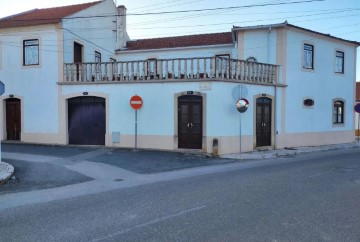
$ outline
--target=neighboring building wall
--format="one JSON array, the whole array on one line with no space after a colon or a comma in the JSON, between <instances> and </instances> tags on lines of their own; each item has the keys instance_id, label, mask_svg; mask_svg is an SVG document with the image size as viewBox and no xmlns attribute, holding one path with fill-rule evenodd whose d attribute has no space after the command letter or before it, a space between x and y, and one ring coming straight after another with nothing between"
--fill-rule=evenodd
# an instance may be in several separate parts
<instances>
[{"instance_id":1,"label":"neighboring building wall","mask_svg":"<svg viewBox=\"0 0 360 242\"><path fill-rule=\"evenodd\" d=\"M269 28L264 30L260 29L261 30L251 30L243 32L238 32L238 41L239 58L245 60L250 59L248 58L255 57L256 61L261 63L276 64L276 29Z\"/></svg>"},{"instance_id":2,"label":"neighboring building wall","mask_svg":"<svg viewBox=\"0 0 360 242\"><path fill-rule=\"evenodd\" d=\"M288 86L286 89L284 130L286 135L283 140L279 145L284 146L320 145L323 144L344 143L354 141L354 134L353 104L355 73L355 58L356 48L343 42L313 34L299 30L289 29L287 32L287 50L288 55L286 65L282 67L286 69L286 80L284 80ZM305 42L314 46L314 70L303 69L303 46ZM344 124L333 124L333 102L336 98L344 101ZM335 73L335 54L336 50L342 50L345 54L345 67L344 74L339 74ZM302 102L308 98L314 99L315 103L313 107L305 107Z\"/></svg>"},{"instance_id":3,"label":"neighboring building wall","mask_svg":"<svg viewBox=\"0 0 360 242\"><path fill-rule=\"evenodd\" d=\"M359 116L360 114L355 112L355 125L356 135L359 136L360 136L359 121ZM355 105L359 103L360 103L360 82L356 82L356 91L355 98L356 96Z\"/></svg>"},{"instance_id":4,"label":"neighboring building wall","mask_svg":"<svg viewBox=\"0 0 360 242\"><path fill-rule=\"evenodd\" d=\"M116 40L116 20L117 10L113 0L106 0L87 9L67 17L63 20L64 38L64 63L74 63L74 41L82 45L83 45L83 62L95 62L95 51L101 54L101 62L109 62L111 58L115 58ZM108 16L110 17L89 17L92 16Z\"/></svg>"},{"instance_id":5,"label":"neighboring building wall","mask_svg":"<svg viewBox=\"0 0 360 242\"><path fill-rule=\"evenodd\" d=\"M6 87L5 92L1 97L2 103L0 110L3 118L3 134L2 139L7 139L5 103L8 98L13 97L21 100L21 141L44 143L67 143L66 135L67 129L62 125L65 121L63 114L60 110L66 108L66 104L61 101L61 88L57 83L63 81L63 66L64 62L74 63L74 41L83 45L83 62L95 62L95 51L101 54L101 62L110 61L111 56L115 58L116 38L116 22L115 24L117 10L112 0L106 0L102 2L63 19L61 24L53 24L21 27L5 28L0 28L0 76ZM23 66L23 40L39 39L39 65ZM111 17L97 18L86 18L90 16L98 16L107 14Z\"/></svg>"},{"instance_id":6,"label":"neighboring building wall","mask_svg":"<svg viewBox=\"0 0 360 242\"><path fill-rule=\"evenodd\" d=\"M63 52L59 46L59 37L61 30L55 25L44 25L34 27L0 29L0 40L2 44L1 58L2 58L0 70L1 81L6 85L5 92L1 97L2 103L0 108L4 118L2 123L4 128L3 139L6 138L5 100L11 97L17 98L21 100L21 141L32 141L36 140L46 143L56 143L58 140L58 111L57 98L58 87L56 83L60 74L62 76L62 65L59 53ZM23 66L23 40L35 39L39 40L39 65L35 65Z\"/></svg>"},{"instance_id":7,"label":"neighboring building wall","mask_svg":"<svg viewBox=\"0 0 360 242\"><path fill-rule=\"evenodd\" d=\"M208 46L196 47L188 47L182 48L162 49L151 50L125 51L121 51L117 52L117 59L120 61L146 60L152 58L162 59L183 58L208 57L213 57L216 55L222 55L229 54L233 59L234 45L229 45Z\"/></svg>"}]
</instances>

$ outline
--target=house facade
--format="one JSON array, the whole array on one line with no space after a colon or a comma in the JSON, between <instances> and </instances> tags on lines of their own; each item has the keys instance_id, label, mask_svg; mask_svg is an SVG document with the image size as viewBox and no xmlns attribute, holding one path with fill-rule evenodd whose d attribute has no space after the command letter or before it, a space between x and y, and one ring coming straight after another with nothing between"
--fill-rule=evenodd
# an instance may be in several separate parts
<instances>
[{"instance_id":1,"label":"house facade","mask_svg":"<svg viewBox=\"0 0 360 242\"><path fill-rule=\"evenodd\" d=\"M359 116L360 114L355 112L355 132L356 136L360 136L360 130L359 126L360 126L359 120ZM355 93L356 91L355 98L355 105L359 103L360 103L360 82L356 82Z\"/></svg>"},{"instance_id":2,"label":"house facade","mask_svg":"<svg viewBox=\"0 0 360 242\"><path fill-rule=\"evenodd\" d=\"M16 15L1 19L0 24L0 77L6 86L6 91L2 97L1 111L3 119L3 140L17 140L27 142L63 144L67 142L63 124L63 113L64 105L61 101L61 88L57 83L62 81L64 62L83 62L108 61L115 56L115 47L120 44L118 33L121 29L121 18L117 17L118 13L122 8L117 8L112 0L107 0L83 4L45 9L35 9ZM110 16L99 18L86 18L93 15ZM122 35L123 42L129 37ZM109 26L107 29L102 26Z\"/></svg>"},{"instance_id":3,"label":"house facade","mask_svg":"<svg viewBox=\"0 0 360 242\"><path fill-rule=\"evenodd\" d=\"M0 20L0 46L1 50L0 69L1 77L6 86L6 92L2 97L3 103L1 112L4 118L3 139L39 143L62 144L97 145L117 147L134 147L136 139L137 147L170 150L198 150L212 154L215 145L219 154L252 151L258 149L274 149L288 147L354 142L354 121L353 110L356 52L359 43L342 39L284 23L260 26L234 27L228 32L130 41L126 31L126 7L116 7L111 0L70 7L76 12L63 14L55 23L25 26L14 20L20 26L9 26L9 19ZM249 106L245 112L239 113L235 105L241 97L247 100ZM131 96L142 97L142 108L136 111L130 105ZM90 18L100 13L114 13L101 20ZM25 18L24 13L12 18ZM108 29L101 26L113 26Z\"/></svg>"}]
</instances>

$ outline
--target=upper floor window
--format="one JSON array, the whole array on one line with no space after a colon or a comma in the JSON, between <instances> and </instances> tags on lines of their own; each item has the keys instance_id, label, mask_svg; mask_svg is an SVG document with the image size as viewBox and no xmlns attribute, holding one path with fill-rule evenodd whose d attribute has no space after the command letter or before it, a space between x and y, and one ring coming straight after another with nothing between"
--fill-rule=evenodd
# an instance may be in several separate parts
<instances>
[{"instance_id":1,"label":"upper floor window","mask_svg":"<svg viewBox=\"0 0 360 242\"><path fill-rule=\"evenodd\" d=\"M335 62L335 73L338 73L343 74L344 72L344 52L340 51L336 51Z\"/></svg>"},{"instance_id":2,"label":"upper floor window","mask_svg":"<svg viewBox=\"0 0 360 242\"><path fill-rule=\"evenodd\" d=\"M37 39L31 39L29 40L24 40L23 43L23 65L26 66L35 65L39 65L39 40Z\"/></svg>"},{"instance_id":3,"label":"upper floor window","mask_svg":"<svg viewBox=\"0 0 360 242\"><path fill-rule=\"evenodd\" d=\"M309 44L304 44L303 51L304 51L303 62L303 68L306 69L314 69L314 46Z\"/></svg>"},{"instance_id":4,"label":"upper floor window","mask_svg":"<svg viewBox=\"0 0 360 242\"><path fill-rule=\"evenodd\" d=\"M96 51L95 52L95 61L96 63L100 63L101 61L101 53Z\"/></svg>"},{"instance_id":5,"label":"upper floor window","mask_svg":"<svg viewBox=\"0 0 360 242\"><path fill-rule=\"evenodd\" d=\"M145 64L145 72L146 79L149 78L151 80L157 78L159 78L158 69L158 59L156 58L148 58Z\"/></svg>"},{"instance_id":6,"label":"upper floor window","mask_svg":"<svg viewBox=\"0 0 360 242\"><path fill-rule=\"evenodd\" d=\"M336 124L343 124L344 122L344 102L339 100L337 100L333 102L333 123Z\"/></svg>"},{"instance_id":7,"label":"upper floor window","mask_svg":"<svg viewBox=\"0 0 360 242\"><path fill-rule=\"evenodd\" d=\"M101 72L101 53L96 51L95 52L95 56L96 70L97 72Z\"/></svg>"}]
</instances>

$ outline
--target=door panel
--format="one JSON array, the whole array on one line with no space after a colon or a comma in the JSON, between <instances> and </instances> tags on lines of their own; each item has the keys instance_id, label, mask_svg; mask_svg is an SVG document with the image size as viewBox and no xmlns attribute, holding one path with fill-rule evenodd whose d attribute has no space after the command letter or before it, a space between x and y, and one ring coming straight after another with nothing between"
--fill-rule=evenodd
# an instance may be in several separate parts
<instances>
[{"instance_id":1,"label":"door panel","mask_svg":"<svg viewBox=\"0 0 360 242\"><path fill-rule=\"evenodd\" d=\"M194 149L201 149L202 147L202 97L193 95L185 95L178 98L178 144L179 148Z\"/></svg>"},{"instance_id":2,"label":"door panel","mask_svg":"<svg viewBox=\"0 0 360 242\"><path fill-rule=\"evenodd\" d=\"M271 108L272 106L272 100L269 98L258 98L256 102L256 145L257 147L266 146L271 146L271 134L272 126L271 122L272 112Z\"/></svg>"},{"instance_id":3,"label":"door panel","mask_svg":"<svg viewBox=\"0 0 360 242\"><path fill-rule=\"evenodd\" d=\"M11 98L6 100L6 122L7 140L19 140L22 138L20 137L21 131L21 103L19 99L13 98Z\"/></svg>"},{"instance_id":4,"label":"door panel","mask_svg":"<svg viewBox=\"0 0 360 242\"><path fill-rule=\"evenodd\" d=\"M68 100L68 122L69 144L96 145L105 145L106 121L105 103L105 99L96 97L79 97L77 98L73 98Z\"/></svg>"}]
</instances>

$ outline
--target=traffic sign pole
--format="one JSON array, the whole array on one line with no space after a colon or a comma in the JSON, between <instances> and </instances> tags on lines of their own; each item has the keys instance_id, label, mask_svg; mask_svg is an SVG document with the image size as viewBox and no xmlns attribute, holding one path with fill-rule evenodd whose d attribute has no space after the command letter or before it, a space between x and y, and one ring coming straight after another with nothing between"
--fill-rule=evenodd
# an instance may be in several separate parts
<instances>
[{"instance_id":1,"label":"traffic sign pole","mask_svg":"<svg viewBox=\"0 0 360 242\"><path fill-rule=\"evenodd\" d=\"M3 82L1 80L0 82L0 97L3 93L4 95L5 90L5 86ZM1 140L0 142L0 163L2 162L2 158L1 147ZM2 127L3 125L2 126L2 122L1 120L0 126ZM0 133L1 137L2 135L2 130Z\"/></svg>"},{"instance_id":2,"label":"traffic sign pole","mask_svg":"<svg viewBox=\"0 0 360 242\"><path fill-rule=\"evenodd\" d=\"M360 142L360 113L358 113L358 142Z\"/></svg>"},{"instance_id":3,"label":"traffic sign pole","mask_svg":"<svg viewBox=\"0 0 360 242\"><path fill-rule=\"evenodd\" d=\"M137 122L138 124L137 112L142 106L143 105L143 101L141 97L136 95L135 95L131 97L130 101L130 105L135 111L135 150L137 150Z\"/></svg>"},{"instance_id":4,"label":"traffic sign pole","mask_svg":"<svg viewBox=\"0 0 360 242\"><path fill-rule=\"evenodd\" d=\"M137 110L135 110L135 150L137 150Z\"/></svg>"},{"instance_id":5,"label":"traffic sign pole","mask_svg":"<svg viewBox=\"0 0 360 242\"><path fill-rule=\"evenodd\" d=\"M357 139L359 143L360 141L360 103L357 103L354 107L354 111L358 113L358 129L357 127L358 131L358 137Z\"/></svg>"}]
</instances>

